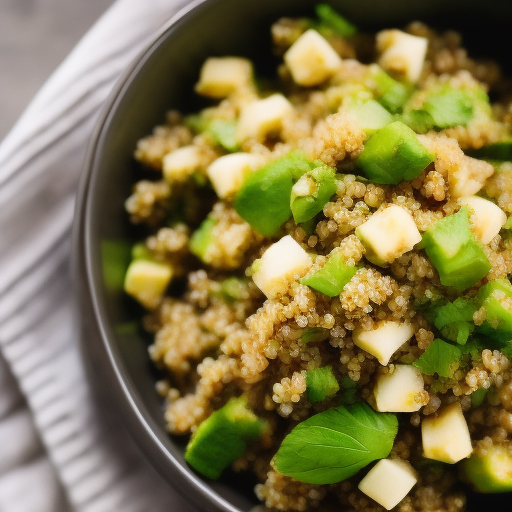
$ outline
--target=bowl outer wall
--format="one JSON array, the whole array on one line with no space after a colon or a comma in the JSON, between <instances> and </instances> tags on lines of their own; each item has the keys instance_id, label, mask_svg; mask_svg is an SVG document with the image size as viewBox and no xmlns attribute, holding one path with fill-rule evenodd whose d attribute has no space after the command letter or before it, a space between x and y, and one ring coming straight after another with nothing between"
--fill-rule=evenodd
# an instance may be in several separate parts
<instances>
[{"instance_id":1,"label":"bowl outer wall","mask_svg":"<svg viewBox=\"0 0 512 512\"><path fill-rule=\"evenodd\" d=\"M245 3L234 0L197 0L173 17L151 45L135 61L121 79L107 102L90 145L78 196L74 249L83 324L87 331L83 338L83 346L97 381L112 393L114 402L131 433L150 461L168 481L197 506L205 510L230 511L249 510L255 503L248 495L248 488L239 494L225 479L210 485L192 472L183 461L183 449L166 434L160 399L154 391L154 373L151 369L146 349L147 344L138 333L125 330L135 311L122 293L120 283L108 284L104 276L105 267L111 268L113 263L104 249L105 243L119 243L128 247L135 239L124 212L123 203L135 178L132 154L137 140L163 120L163 112L172 107L193 110L195 105L191 92L201 62L209 55L246 54L257 59L263 55L250 44L256 33L265 38L271 21L282 15L308 13L314 3L304 0L263 0ZM356 22L385 26L391 20L396 27L406 20L432 18L433 13L464 8L466 13L477 8L480 2L428 0L412 2L397 0L378 2L367 0L353 2L340 0L331 3ZM486 15L512 19L512 5L491 1L486 4ZM445 26L458 26L458 20L452 13L437 21ZM166 62L173 62L173 68L166 66Z\"/></svg>"}]
</instances>

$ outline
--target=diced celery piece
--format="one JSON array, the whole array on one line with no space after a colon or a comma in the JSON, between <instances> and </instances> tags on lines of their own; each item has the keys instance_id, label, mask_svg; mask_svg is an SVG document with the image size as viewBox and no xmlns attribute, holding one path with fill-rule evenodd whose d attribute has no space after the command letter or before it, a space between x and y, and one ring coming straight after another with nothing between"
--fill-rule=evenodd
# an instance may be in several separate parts
<instances>
[{"instance_id":1,"label":"diced celery piece","mask_svg":"<svg viewBox=\"0 0 512 512\"><path fill-rule=\"evenodd\" d=\"M320 22L325 26L330 29L336 34L342 37L348 37L352 36L358 32L358 30L356 26L347 20L337 12L328 4L319 4L315 6L315 12Z\"/></svg>"},{"instance_id":2,"label":"diced celery piece","mask_svg":"<svg viewBox=\"0 0 512 512\"><path fill-rule=\"evenodd\" d=\"M212 231L217 222L216 220L210 218L206 218L199 227L192 235L189 242L189 247L192 254L193 254L203 261L205 257L208 247L212 241Z\"/></svg>"},{"instance_id":3,"label":"diced celery piece","mask_svg":"<svg viewBox=\"0 0 512 512\"><path fill-rule=\"evenodd\" d=\"M320 162L316 168L302 175L292 188L290 200L290 206L294 220L297 224L308 221L315 217L322 209L336 191L335 176L335 171L330 167Z\"/></svg>"},{"instance_id":4,"label":"diced celery piece","mask_svg":"<svg viewBox=\"0 0 512 512\"><path fill-rule=\"evenodd\" d=\"M217 479L226 468L245 453L248 443L258 440L261 436L265 427L265 422L261 420L248 408L246 398L233 398L223 407L215 412L200 424L187 446L185 456L187 463L200 473L211 479Z\"/></svg>"},{"instance_id":5,"label":"diced celery piece","mask_svg":"<svg viewBox=\"0 0 512 512\"><path fill-rule=\"evenodd\" d=\"M468 155L475 158L487 160L508 161L512 161L512 141L504 141L496 143L487 145L477 149L467 151Z\"/></svg>"},{"instance_id":6,"label":"diced celery piece","mask_svg":"<svg viewBox=\"0 0 512 512\"><path fill-rule=\"evenodd\" d=\"M325 366L307 371L306 378L306 389L309 401L313 403L320 402L337 393L340 387L333 373L331 366Z\"/></svg>"},{"instance_id":7,"label":"diced celery piece","mask_svg":"<svg viewBox=\"0 0 512 512\"><path fill-rule=\"evenodd\" d=\"M411 95L414 89L412 86L405 85L394 79L378 66L371 66L371 77L375 85L375 94L379 102L388 110L392 113L396 113L401 112L403 107Z\"/></svg>"},{"instance_id":8,"label":"diced celery piece","mask_svg":"<svg viewBox=\"0 0 512 512\"><path fill-rule=\"evenodd\" d=\"M359 125L367 134L371 134L389 124L393 121L393 117L381 104L374 100L371 99L363 103L356 104L352 106L349 106L348 110L355 118Z\"/></svg>"},{"instance_id":9,"label":"diced celery piece","mask_svg":"<svg viewBox=\"0 0 512 512\"><path fill-rule=\"evenodd\" d=\"M298 151L294 151L278 159L264 167L248 175L234 200L234 207L241 217L254 227L257 231L266 236L271 236L275 235L283 223L287 221L291 216L290 200L293 184L303 174L315 168L317 164L307 159L304 154Z\"/></svg>"},{"instance_id":10,"label":"diced celery piece","mask_svg":"<svg viewBox=\"0 0 512 512\"><path fill-rule=\"evenodd\" d=\"M334 297L340 294L345 286L355 274L360 267L355 265L353 266L348 266L341 251L335 249L331 252L325 265L320 269L306 275L300 282L330 297Z\"/></svg>"},{"instance_id":11,"label":"diced celery piece","mask_svg":"<svg viewBox=\"0 0 512 512\"><path fill-rule=\"evenodd\" d=\"M479 307L483 307L486 314L485 327L489 327L493 329L488 331L491 336L494 329L512 340L512 286L507 279L497 279L489 282L482 287L477 294L476 300Z\"/></svg>"},{"instance_id":12,"label":"diced celery piece","mask_svg":"<svg viewBox=\"0 0 512 512\"><path fill-rule=\"evenodd\" d=\"M455 287L459 292L472 286L489 272L491 266L481 247L470 230L469 213L467 207L463 207L456 214L450 215L434 223L423 235L423 244L428 257L438 272L442 285Z\"/></svg>"},{"instance_id":13,"label":"diced celery piece","mask_svg":"<svg viewBox=\"0 0 512 512\"><path fill-rule=\"evenodd\" d=\"M300 340L300 344L304 345L311 342L320 342L325 340L329 338L329 333L330 333L329 329L318 327L310 327L312 328L307 328L303 330Z\"/></svg>"},{"instance_id":14,"label":"diced celery piece","mask_svg":"<svg viewBox=\"0 0 512 512\"><path fill-rule=\"evenodd\" d=\"M397 184L404 180L413 180L424 170L426 166L435 160L435 156L429 152L420 144L415 133L408 127L399 121L395 121L374 133L366 143L363 151L357 160L358 166L362 169L369 180L381 184Z\"/></svg>"}]
</instances>

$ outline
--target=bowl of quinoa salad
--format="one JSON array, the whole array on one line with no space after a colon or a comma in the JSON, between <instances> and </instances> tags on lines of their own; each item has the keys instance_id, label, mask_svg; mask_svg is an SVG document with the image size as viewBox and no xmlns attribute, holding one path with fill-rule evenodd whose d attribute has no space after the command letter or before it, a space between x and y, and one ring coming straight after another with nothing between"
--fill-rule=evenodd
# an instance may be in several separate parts
<instances>
[{"instance_id":1,"label":"bowl of quinoa salad","mask_svg":"<svg viewBox=\"0 0 512 512\"><path fill-rule=\"evenodd\" d=\"M436 24L437 6L421 1L412 7L398 1L393 12L373 2L281 5L240 6L233 0L197 2L176 18L131 68L113 96L92 142L81 191L76 225L77 261L81 274L81 305L89 322L83 322L85 355L103 387L107 386L122 416L154 466L195 504L204 509L239 511L256 507L287 511L336 510L366 512L472 512L489 505L505 511L512 487L512 151L511 83L501 65L503 32L487 28L474 38L475 5L467 4L467 21L455 17L456 2L443 7L453 14Z\"/></svg>"}]
</instances>

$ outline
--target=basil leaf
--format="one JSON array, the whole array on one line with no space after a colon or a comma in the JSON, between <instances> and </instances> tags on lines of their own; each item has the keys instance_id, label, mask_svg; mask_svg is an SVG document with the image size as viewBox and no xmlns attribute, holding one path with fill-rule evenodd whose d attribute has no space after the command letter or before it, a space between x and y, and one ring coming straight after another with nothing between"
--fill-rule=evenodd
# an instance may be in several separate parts
<instances>
[{"instance_id":1,"label":"basil leaf","mask_svg":"<svg viewBox=\"0 0 512 512\"><path fill-rule=\"evenodd\" d=\"M314 484L331 484L345 480L373 461L389 456L398 428L398 421L394 414L376 412L364 402L351 405L337 407L317 414L300 423L285 437L274 459L276 469L282 474L303 482Z\"/></svg>"},{"instance_id":2,"label":"basil leaf","mask_svg":"<svg viewBox=\"0 0 512 512\"><path fill-rule=\"evenodd\" d=\"M459 362L463 352L457 347L443 341L437 338L432 341L425 351L413 364L424 373L428 375L433 375L436 373L441 377L451 378L459 366Z\"/></svg>"}]
</instances>

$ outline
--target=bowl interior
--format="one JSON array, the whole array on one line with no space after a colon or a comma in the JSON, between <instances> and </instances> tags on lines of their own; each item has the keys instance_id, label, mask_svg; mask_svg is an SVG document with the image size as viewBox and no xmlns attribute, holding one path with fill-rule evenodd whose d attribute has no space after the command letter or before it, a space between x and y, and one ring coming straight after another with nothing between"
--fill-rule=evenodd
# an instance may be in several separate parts
<instances>
[{"instance_id":1,"label":"bowl interior","mask_svg":"<svg viewBox=\"0 0 512 512\"><path fill-rule=\"evenodd\" d=\"M252 483L231 473L216 483L205 483L190 471L183 460L183 443L170 438L165 430L161 399L153 389L156 376L147 354L148 340L137 327L142 313L122 292L122 279L129 260L129 251L139 232L128 224L123 204L139 174L132 156L137 140L151 131L153 127L163 121L165 112L172 107L188 113L196 110L199 104L192 91L201 64L207 56L244 55L255 60L257 70L268 73L276 63L267 59L270 54L269 25L280 16L310 14L314 3L306 0L263 0L243 2L239 0L204 0L198 2L162 33L124 77L108 104L92 144L84 178L79 219L82 257L81 270L88 276L82 292L93 307L89 320L99 330L96 342L86 341L85 350L90 352L100 367L100 381L117 389L117 401L129 427L136 433L140 444L154 464L169 480L191 496L196 504L219 510L249 510L257 503L252 494ZM471 54L493 56L506 65L506 25L512 21L512 5L499 0L487 0L484 8L479 0L388 0L384 2L377 0L332 0L333 6L363 28L398 26L416 19L427 21L435 26L461 29ZM472 498L469 510L478 510L480 504ZM497 505L501 498L492 498Z\"/></svg>"}]
</instances>

